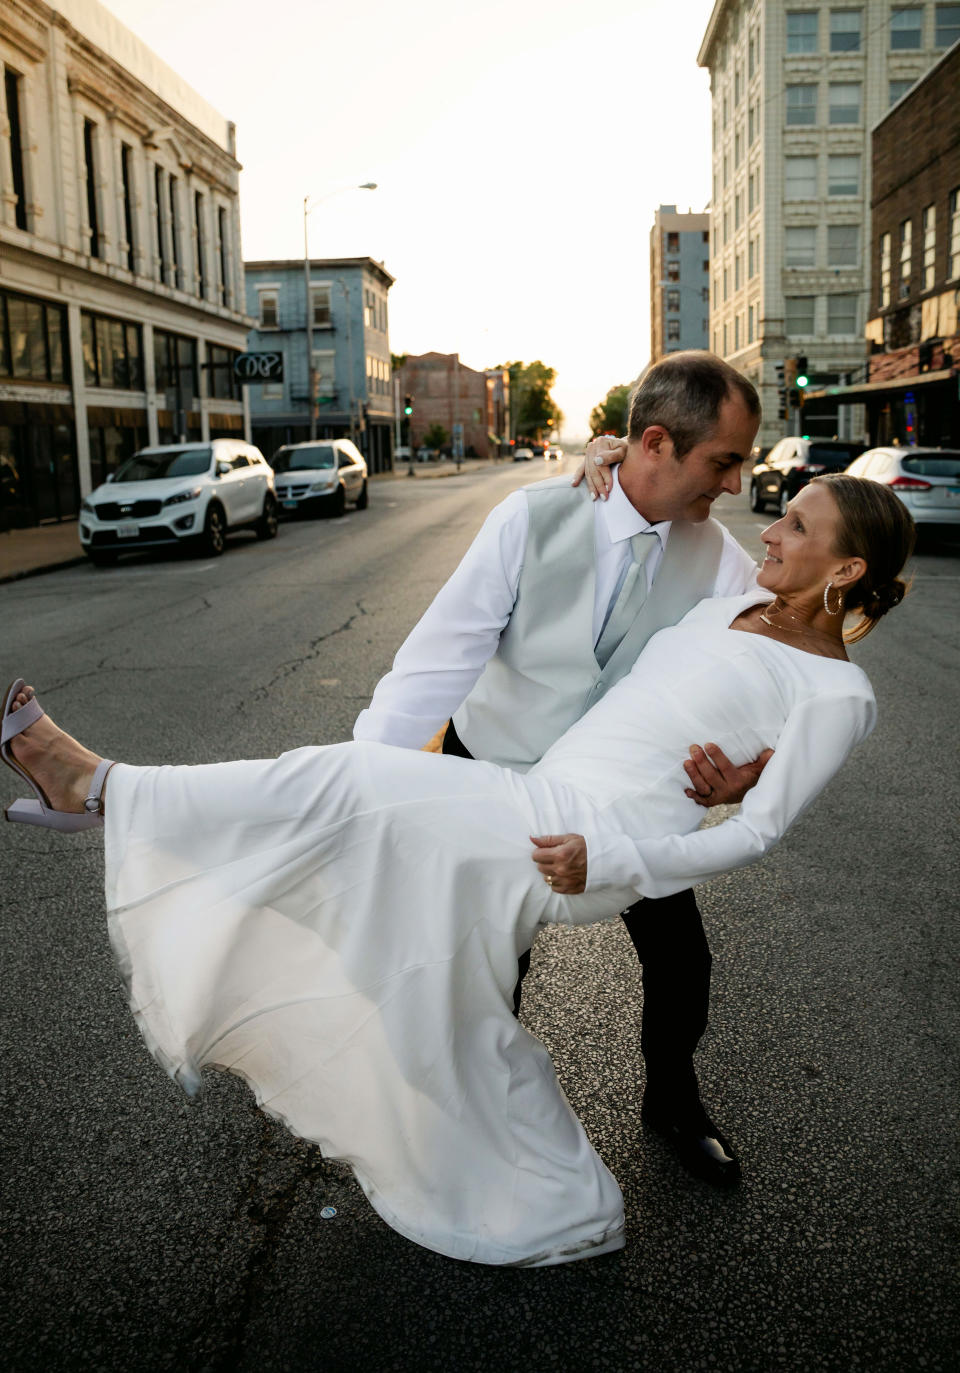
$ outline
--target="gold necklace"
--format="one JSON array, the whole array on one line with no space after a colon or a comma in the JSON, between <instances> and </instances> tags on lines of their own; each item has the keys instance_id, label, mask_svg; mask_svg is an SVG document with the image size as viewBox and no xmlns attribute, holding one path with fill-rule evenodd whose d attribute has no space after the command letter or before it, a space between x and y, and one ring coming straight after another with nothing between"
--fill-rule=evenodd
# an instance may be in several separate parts
<instances>
[{"instance_id":1,"label":"gold necklace","mask_svg":"<svg viewBox=\"0 0 960 1373\"><path fill-rule=\"evenodd\" d=\"M785 612L792 615L797 619L801 619L801 626L797 627L770 620L765 609L761 611L759 617L766 625L777 630L801 634L805 632L822 635L826 631L819 630L806 623L783 603L777 604L778 597L771 605L774 609L774 613L779 615Z\"/></svg>"}]
</instances>

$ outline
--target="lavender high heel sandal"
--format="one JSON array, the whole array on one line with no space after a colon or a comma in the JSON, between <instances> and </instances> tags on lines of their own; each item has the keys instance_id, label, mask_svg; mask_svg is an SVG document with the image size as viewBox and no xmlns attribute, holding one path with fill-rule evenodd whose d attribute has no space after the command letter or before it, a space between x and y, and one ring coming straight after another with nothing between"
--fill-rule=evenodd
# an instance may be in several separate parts
<instances>
[{"instance_id":1,"label":"lavender high heel sandal","mask_svg":"<svg viewBox=\"0 0 960 1373\"><path fill-rule=\"evenodd\" d=\"M113 765L111 760L102 760L95 770L82 813L63 812L53 808L42 789L26 768L17 762L10 747L11 740L42 718L45 713L35 698L16 711L11 709L14 700L25 684L23 679L17 679L9 687L4 697L0 733L0 758L28 784L35 793L36 799L18 799L5 809L4 814L8 821L40 826L68 833L89 829L103 824L102 793L107 774Z\"/></svg>"}]
</instances>

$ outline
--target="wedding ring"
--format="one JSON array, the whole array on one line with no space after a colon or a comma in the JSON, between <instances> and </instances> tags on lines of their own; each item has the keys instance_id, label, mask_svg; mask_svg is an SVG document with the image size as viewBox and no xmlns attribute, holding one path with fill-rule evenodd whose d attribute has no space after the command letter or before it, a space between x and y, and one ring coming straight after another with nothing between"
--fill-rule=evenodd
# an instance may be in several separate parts
<instances>
[{"instance_id":1,"label":"wedding ring","mask_svg":"<svg viewBox=\"0 0 960 1373\"><path fill-rule=\"evenodd\" d=\"M552 886L554 882L554 879L552 875L547 875L545 881L546 879L547 884Z\"/></svg>"}]
</instances>

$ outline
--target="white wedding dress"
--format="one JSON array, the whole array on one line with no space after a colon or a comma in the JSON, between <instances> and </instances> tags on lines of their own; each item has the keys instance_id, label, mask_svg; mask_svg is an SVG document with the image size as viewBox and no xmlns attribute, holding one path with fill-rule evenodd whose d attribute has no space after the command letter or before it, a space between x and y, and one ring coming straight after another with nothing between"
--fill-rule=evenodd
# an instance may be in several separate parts
<instances>
[{"instance_id":1,"label":"white wedding dress","mask_svg":"<svg viewBox=\"0 0 960 1373\"><path fill-rule=\"evenodd\" d=\"M772 845L873 725L875 710L870 684L859 668L727 627L740 611L765 594L706 602L652 639L633 670L524 776L485 763L361 742L297 750L272 760L195 767L113 768L106 817L106 883L111 937L144 1040L164 1068L192 1093L206 1064L245 1077L263 1108L330 1156L348 1161L378 1214L408 1238L451 1257L498 1265L564 1262L622 1246L623 1214L620 1188L593 1149L561 1090L546 1050L511 1015L518 958L543 922L583 923L613 917L639 894L661 896L753 859ZM775 745L777 752L734 819L698 832L703 811L684 796L683 759L690 743L708 739L740 763ZM583 832L588 843L588 886L580 897L553 894L531 860L530 834Z\"/></svg>"}]
</instances>

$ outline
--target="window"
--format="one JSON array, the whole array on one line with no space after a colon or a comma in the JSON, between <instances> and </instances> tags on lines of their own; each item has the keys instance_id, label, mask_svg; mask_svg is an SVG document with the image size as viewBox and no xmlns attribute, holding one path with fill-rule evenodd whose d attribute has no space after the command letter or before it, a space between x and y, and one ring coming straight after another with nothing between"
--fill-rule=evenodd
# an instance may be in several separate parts
<instances>
[{"instance_id":1,"label":"window","mask_svg":"<svg viewBox=\"0 0 960 1373\"><path fill-rule=\"evenodd\" d=\"M755 108L752 103L748 109L748 146L752 146L755 140L756 133Z\"/></svg>"},{"instance_id":2,"label":"window","mask_svg":"<svg viewBox=\"0 0 960 1373\"><path fill-rule=\"evenodd\" d=\"M735 107L739 105L742 93L742 75L740 69L736 68L734 76L734 103Z\"/></svg>"},{"instance_id":3,"label":"window","mask_svg":"<svg viewBox=\"0 0 960 1373\"><path fill-rule=\"evenodd\" d=\"M124 209L124 231L126 243L125 250L127 268L131 272L135 272L134 215L134 200L132 170L132 148L124 142L121 146L121 169Z\"/></svg>"},{"instance_id":4,"label":"window","mask_svg":"<svg viewBox=\"0 0 960 1373\"><path fill-rule=\"evenodd\" d=\"M337 354L332 350L314 350L312 354L317 399L332 400L336 395L335 360Z\"/></svg>"},{"instance_id":5,"label":"window","mask_svg":"<svg viewBox=\"0 0 960 1373\"><path fill-rule=\"evenodd\" d=\"M154 329L154 342L155 385L158 391L176 392L178 407L188 408L192 400L199 395L196 340Z\"/></svg>"},{"instance_id":6,"label":"window","mask_svg":"<svg viewBox=\"0 0 960 1373\"><path fill-rule=\"evenodd\" d=\"M23 154L23 143L20 110L21 84L22 78L11 70L4 68L4 81L11 156L13 191L16 198L15 211L15 222L17 229L26 230L28 226L27 220Z\"/></svg>"},{"instance_id":7,"label":"window","mask_svg":"<svg viewBox=\"0 0 960 1373\"><path fill-rule=\"evenodd\" d=\"M730 219L729 209L724 211L723 220L723 244L725 247L729 239Z\"/></svg>"},{"instance_id":8,"label":"window","mask_svg":"<svg viewBox=\"0 0 960 1373\"><path fill-rule=\"evenodd\" d=\"M157 236L159 280L163 283L167 282L168 270L166 252L166 213L163 190L163 172L161 167L155 163L154 168L155 231Z\"/></svg>"},{"instance_id":9,"label":"window","mask_svg":"<svg viewBox=\"0 0 960 1373\"><path fill-rule=\"evenodd\" d=\"M331 287L328 285L312 286L310 291L312 311L312 327L326 327L332 324L331 303Z\"/></svg>"},{"instance_id":10,"label":"window","mask_svg":"<svg viewBox=\"0 0 960 1373\"><path fill-rule=\"evenodd\" d=\"M785 300L785 330L788 335L812 335L814 331L815 296L787 296Z\"/></svg>"},{"instance_id":11,"label":"window","mask_svg":"<svg viewBox=\"0 0 960 1373\"><path fill-rule=\"evenodd\" d=\"M743 217L743 192L736 192L734 203L734 225L735 229L740 229Z\"/></svg>"},{"instance_id":12,"label":"window","mask_svg":"<svg viewBox=\"0 0 960 1373\"><path fill-rule=\"evenodd\" d=\"M259 289L258 293L259 311L259 329L279 329L278 291L274 289Z\"/></svg>"},{"instance_id":13,"label":"window","mask_svg":"<svg viewBox=\"0 0 960 1373\"><path fill-rule=\"evenodd\" d=\"M888 102L891 107L898 102L915 84L915 79L906 79L890 80L888 88Z\"/></svg>"},{"instance_id":14,"label":"window","mask_svg":"<svg viewBox=\"0 0 960 1373\"><path fill-rule=\"evenodd\" d=\"M680 270L679 263L674 261L667 264L667 280L670 282L679 282L680 276Z\"/></svg>"},{"instance_id":15,"label":"window","mask_svg":"<svg viewBox=\"0 0 960 1373\"><path fill-rule=\"evenodd\" d=\"M96 127L92 120L85 119L83 132L85 167L87 217L89 234L88 251L90 256L100 258L101 248L96 188Z\"/></svg>"},{"instance_id":16,"label":"window","mask_svg":"<svg viewBox=\"0 0 960 1373\"><path fill-rule=\"evenodd\" d=\"M887 232L880 236L880 266L881 308L889 307L891 300L891 277L892 235Z\"/></svg>"},{"instance_id":17,"label":"window","mask_svg":"<svg viewBox=\"0 0 960 1373\"><path fill-rule=\"evenodd\" d=\"M827 231L827 265L833 267L856 267L859 262L860 225L829 225Z\"/></svg>"},{"instance_id":18,"label":"window","mask_svg":"<svg viewBox=\"0 0 960 1373\"><path fill-rule=\"evenodd\" d=\"M755 338L755 317L756 305L752 304L748 307L747 326L747 342L752 343Z\"/></svg>"},{"instance_id":19,"label":"window","mask_svg":"<svg viewBox=\"0 0 960 1373\"><path fill-rule=\"evenodd\" d=\"M748 50L748 78L752 78L756 69L756 39L752 34L749 39Z\"/></svg>"},{"instance_id":20,"label":"window","mask_svg":"<svg viewBox=\"0 0 960 1373\"><path fill-rule=\"evenodd\" d=\"M202 299L204 295L204 264L205 248L203 196L201 192L197 191L194 196L194 208L196 255L196 294Z\"/></svg>"},{"instance_id":21,"label":"window","mask_svg":"<svg viewBox=\"0 0 960 1373\"><path fill-rule=\"evenodd\" d=\"M217 217L220 281L220 303L229 307L232 303L230 286L228 233L227 212L223 206L218 207Z\"/></svg>"},{"instance_id":22,"label":"window","mask_svg":"<svg viewBox=\"0 0 960 1373\"><path fill-rule=\"evenodd\" d=\"M908 219L901 222L899 228L900 250L900 268L899 295L901 299L909 297L910 291L910 280L912 269L912 220Z\"/></svg>"},{"instance_id":23,"label":"window","mask_svg":"<svg viewBox=\"0 0 960 1373\"><path fill-rule=\"evenodd\" d=\"M860 194L860 154L849 155L828 155L828 196L856 196Z\"/></svg>"},{"instance_id":24,"label":"window","mask_svg":"<svg viewBox=\"0 0 960 1373\"><path fill-rule=\"evenodd\" d=\"M933 288L935 281L936 229L935 219L936 217L935 206L931 204L922 211L923 243L923 290L929 290Z\"/></svg>"},{"instance_id":25,"label":"window","mask_svg":"<svg viewBox=\"0 0 960 1373\"><path fill-rule=\"evenodd\" d=\"M670 342L679 342L681 337L680 330L680 320L671 319L667 321L667 340Z\"/></svg>"},{"instance_id":26,"label":"window","mask_svg":"<svg viewBox=\"0 0 960 1373\"><path fill-rule=\"evenodd\" d=\"M727 300L729 295L729 269L725 267L723 270L723 298L724 304Z\"/></svg>"},{"instance_id":27,"label":"window","mask_svg":"<svg viewBox=\"0 0 960 1373\"><path fill-rule=\"evenodd\" d=\"M723 157L722 167L723 171L722 182L723 188L726 189L729 181L729 162L728 155L725 153Z\"/></svg>"},{"instance_id":28,"label":"window","mask_svg":"<svg viewBox=\"0 0 960 1373\"><path fill-rule=\"evenodd\" d=\"M365 304L364 309L364 324L366 328L376 328L376 297L374 291L367 289L364 293Z\"/></svg>"},{"instance_id":29,"label":"window","mask_svg":"<svg viewBox=\"0 0 960 1373\"><path fill-rule=\"evenodd\" d=\"M829 124L834 125L843 125L858 124L861 118L860 111L860 103L861 87L859 83L829 83Z\"/></svg>"},{"instance_id":30,"label":"window","mask_svg":"<svg viewBox=\"0 0 960 1373\"><path fill-rule=\"evenodd\" d=\"M827 300L827 334L832 337L857 335L857 293L829 294Z\"/></svg>"},{"instance_id":31,"label":"window","mask_svg":"<svg viewBox=\"0 0 960 1373\"><path fill-rule=\"evenodd\" d=\"M734 260L734 290L737 291L741 288L742 282L742 255L738 254Z\"/></svg>"},{"instance_id":32,"label":"window","mask_svg":"<svg viewBox=\"0 0 960 1373\"><path fill-rule=\"evenodd\" d=\"M667 310L671 312L678 312L680 309L680 294L679 290L671 289L667 291Z\"/></svg>"},{"instance_id":33,"label":"window","mask_svg":"<svg viewBox=\"0 0 960 1373\"><path fill-rule=\"evenodd\" d=\"M680 249L679 232L668 232L666 236L667 239L666 252L678 253Z\"/></svg>"},{"instance_id":34,"label":"window","mask_svg":"<svg viewBox=\"0 0 960 1373\"><path fill-rule=\"evenodd\" d=\"M812 226L791 226L785 228L785 240L784 263L785 267L802 268L813 268L816 264L816 228Z\"/></svg>"},{"instance_id":35,"label":"window","mask_svg":"<svg viewBox=\"0 0 960 1373\"><path fill-rule=\"evenodd\" d=\"M935 38L934 42L936 47L950 47L960 39L960 4L935 4Z\"/></svg>"},{"instance_id":36,"label":"window","mask_svg":"<svg viewBox=\"0 0 960 1373\"><path fill-rule=\"evenodd\" d=\"M66 317L65 309L36 299L0 291L0 374L16 379L56 382L65 381Z\"/></svg>"},{"instance_id":37,"label":"window","mask_svg":"<svg viewBox=\"0 0 960 1373\"><path fill-rule=\"evenodd\" d=\"M709 305L709 287L705 285L702 289L702 301L708 305Z\"/></svg>"},{"instance_id":38,"label":"window","mask_svg":"<svg viewBox=\"0 0 960 1373\"><path fill-rule=\"evenodd\" d=\"M81 315L81 336L85 384L89 387L128 390L142 390L144 385L142 361L142 339L139 325L84 311Z\"/></svg>"},{"instance_id":39,"label":"window","mask_svg":"<svg viewBox=\"0 0 960 1373\"><path fill-rule=\"evenodd\" d=\"M743 137L742 130L738 129L735 134L734 145L734 166L738 167L742 161L743 147Z\"/></svg>"},{"instance_id":40,"label":"window","mask_svg":"<svg viewBox=\"0 0 960 1373\"><path fill-rule=\"evenodd\" d=\"M861 12L858 8L851 10L832 10L830 14L830 51L834 53L843 52L859 52L861 48Z\"/></svg>"},{"instance_id":41,"label":"window","mask_svg":"<svg viewBox=\"0 0 960 1373\"><path fill-rule=\"evenodd\" d=\"M948 279L954 279L960 276L960 187L956 187L950 194L949 201L949 224Z\"/></svg>"},{"instance_id":42,"label":"window","mask_svg":"<svg viewBox=\"0 0 960 1373\"><path fill-rule=\"evenodd\" d=\"M728 325L724 322L723 329L723 355L726 356L728 352Z\"/></svg>"},{"instance_id":43,"label":"window","mask_svg":"<svg viewBox=\"0 0 960 1373\"><path fill-rule=\"evenodd\" d=\"M922 45L922 9L912 8L893 8L890 17L890 50L907 50L920 49Z\"/></svg>"},{"instance_id":44,"label":"window","mask_svg":"<svg viewBox=\"0 0 960 1373\"><path fill-rule=\"evenodd\" d=\"M182 273L179 243L180 230L179 215L179 190L178 179L171 174L168 178L169 214L172 250L172 277L173 283L178 289L182 287Z\"/></svg>"},{"instance_id":45,"label":"window","mask_svg":"<svg viewBox=\"0 0 960 1373\"><path fill-rule=\"evenodd\" d=\"M713 281L713 308L716 309L719 304L719 278L715 277Z\"/></svg>"},{"instance_id":46,"label":"window","mask_svg":"<svg viewBox=\"0 0 960 1373\"><path fill-rule=\"evenodd\" d=\"M789 156L784 159L785 167L785 199L798 199L815 198L817 193L817 158L813 156Z\"/></svg>"},{"instance_id":47,"label":"window","mask_svg":"<svg viewBox=\"0 0 960 1373\"><path fill-rule=\"evenodd\" d=\"M741 322L739 314L734 318L734 349L737 350L740 346L740 326Z\"/></svg>"},{"instance_id":48,"label":"window","mask_svg":"<svg viewBox=\"0 0 960 1373\"><path fill-rule=\"evenodd\" d=\"M817 110L817 86L812 84L786 86L787 103L786 112L786 122L788 126L815 125Z\"/></svg>"},{"instance_id":49,"label":"window","mask_svg":"<svg viewBox=\"0 0 960 1373\"><path fill-rule=\"evenodd\" d=\"M752 279L755 273L755 249L754 240L751 238L748 243L748 279Z\"/></svg>"},{"instance_id":50,"label":"window","mask_svg":"<svg viewBox=\"0 0 960 1373\"><path fill-rule=\"evenodd\" d=\"M787 24L787 55L797 55L816 53L818 48L818 11L788 11L786 16Z\"/></svg>"},{"instance_id":51,"label":"window","mask_svg":"<svg viewBox=\"0 0 960 1373\"><path fill-rule=\"evenodd\" d=\"M221 345L208 344L206 369L208 381L208 395L213 398L235 400L240 398L240 388L235 379L233 367L236 351Z\"/></svg>"}]
</instances>

